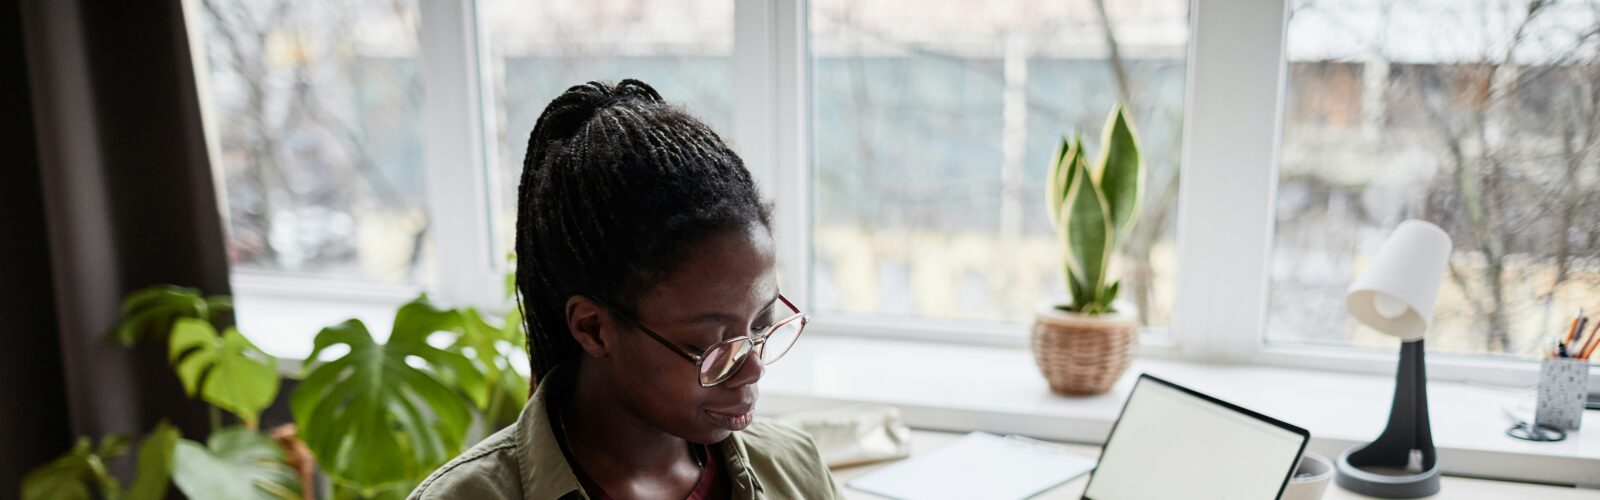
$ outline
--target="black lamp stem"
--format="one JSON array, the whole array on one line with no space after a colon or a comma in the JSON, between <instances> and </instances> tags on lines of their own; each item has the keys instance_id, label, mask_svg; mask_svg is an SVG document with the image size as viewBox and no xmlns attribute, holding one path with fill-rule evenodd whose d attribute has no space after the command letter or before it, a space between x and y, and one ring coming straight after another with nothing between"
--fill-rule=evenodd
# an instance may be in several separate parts
<instances>
[{"instance_id":1,"label":"black lamp stem","mask_svg":"<svg viewBox=\"0 0 1600 500\"><path fill-rule=\"evenodd\" d=\"M1426 379L1422 340L1402 343L1390 418L1385 431L1372 443L1352 455L1351 461L1357 464L1405 469L1410 462L1412 450L1419 450L1421 454L1421 471L1431 469L1436 462L1436 451L1432 440L1426 393Z\"/></svg>"},{"instance_id":2,"label":"black lamp stem","mask_svg":"<svg viewBox=\"0 0 1600 500\"><path fill-rule=\"evenodd\" d=\"M1402 343L1390 418L1386 428L1375 441L1346 452L1339 460L1337 482L1344 488L1358 493L1387 498L1415 498L1435 494L1439 489L1439 474L1435 447L1432 441L1428 410L1423 340ZM1420 468L1411 467L1413 454L1418 454Z\"/></svg>"}]
</instances>

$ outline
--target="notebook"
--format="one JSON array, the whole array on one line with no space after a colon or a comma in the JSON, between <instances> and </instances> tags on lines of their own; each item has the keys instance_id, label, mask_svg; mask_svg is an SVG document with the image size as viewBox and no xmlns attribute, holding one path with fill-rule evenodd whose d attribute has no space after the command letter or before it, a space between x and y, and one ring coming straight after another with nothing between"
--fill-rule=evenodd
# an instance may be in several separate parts
<instances>
[{"instance_id":1,"label":"notebook","mask_svg":"<svg viewBox=\"0 0 1600 500\"><path fill-rule=\"evenodd\" d=\"M1071 453L1047 443L1014 436L1003 437L981 432L974 432L936 449L868 473L849 482L848 486L859 491L887 497L908 500L967 499L1024 499L1041 493L1084 474L1094 468L1096 460Z\"/></svg>"}]
</instances>

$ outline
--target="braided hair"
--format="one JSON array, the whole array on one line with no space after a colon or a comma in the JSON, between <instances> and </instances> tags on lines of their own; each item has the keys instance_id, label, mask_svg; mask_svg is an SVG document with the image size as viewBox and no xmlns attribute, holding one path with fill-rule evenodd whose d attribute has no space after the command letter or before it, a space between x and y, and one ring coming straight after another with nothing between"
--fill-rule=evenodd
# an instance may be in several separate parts
<instances>
[{"instance_id":1,"label":"braided hair","mask_svg":"<svg viewBox=\"0 0 1600 500\"><path fill-rule=\"evenodd\" d=\"M515 248L518 263L515 279L535 384L556 365L579 356L580 348L568 330L565 303L573 295L593 296L630 314L638 297L670 274L694 244L709 236L758 224L770 230L770 207L762 201L751 176L740 158L703 122L664 101L655 88L629 78L616 84L593 82L569 88L546 107L530 135L519 188Z\"/></svg>"}]
</instances>

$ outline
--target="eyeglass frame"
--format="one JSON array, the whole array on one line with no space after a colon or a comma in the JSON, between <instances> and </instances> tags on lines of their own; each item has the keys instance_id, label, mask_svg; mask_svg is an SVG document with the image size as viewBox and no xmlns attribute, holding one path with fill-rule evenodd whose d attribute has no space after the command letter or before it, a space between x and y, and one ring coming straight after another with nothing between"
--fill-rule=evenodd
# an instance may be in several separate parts
<instances>
[{"instance_id":1,"label":"eyeglass frame","mask_svg":"<svg viewBox=\"0 0 1600 500\"><path fill-rule=\"evenodd\" d=\"M725 382L742 370L742 364L750 359L750 353L762 348L770 336L761 333L774 331L795 321L800 321L800 326L795 335L795 343L809 322L809 315L802 312L780 292L777 296L778 301L790 309L794 314L754 331L758 338L752 335L743 335L718 342L706 348L699 354L692 353L644 325L638 320L597 298L589 297L649 337L695 365L697 369L697 383L704 388L714 387ZM721 379L709 385L698 380L699 369L703 366L709 353L725 346L742 341L752 344L739 364ZM785 356L793 343L779 357L763 364L770 365Z\"/></svg>"}]
</instances>

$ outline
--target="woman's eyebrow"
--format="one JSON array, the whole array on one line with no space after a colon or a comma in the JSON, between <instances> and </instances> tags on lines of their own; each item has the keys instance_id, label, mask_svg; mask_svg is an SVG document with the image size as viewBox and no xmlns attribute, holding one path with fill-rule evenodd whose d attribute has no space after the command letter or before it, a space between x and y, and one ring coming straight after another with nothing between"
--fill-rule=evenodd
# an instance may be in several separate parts
<instances>
[{"instance_id":1,"label":"woman's eyebrow","mask_svg":"<svg viewBox=\"0 0 1600 500\"><path fill-rule=\"evenodd\" d=\"M691 323L727 323L743 321L741 315L723 312L709 312L697 316L690 320ZM775 293L772 298L767 301L767 305L755 314L759 315L773 308L778 300L778 294Z\"/></svg>"}]
</instances>

